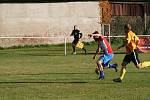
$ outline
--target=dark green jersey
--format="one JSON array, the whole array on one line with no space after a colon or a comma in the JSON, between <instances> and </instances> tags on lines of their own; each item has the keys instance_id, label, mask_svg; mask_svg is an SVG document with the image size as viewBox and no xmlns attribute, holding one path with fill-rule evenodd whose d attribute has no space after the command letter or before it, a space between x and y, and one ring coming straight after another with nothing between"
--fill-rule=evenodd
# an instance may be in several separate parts
<instances>
[{"instance_id":1,"label":"dark green jersey","mask_svg":"<svg viewBox=\"0 0 150 100\"><path fill-rule=\"evenodd\" d=\"M77 30L73 30L71 34L72 37L73 35L75 40L80 40L78 39L82 38L82 33L80 33L80 31L76 29Z\"/></svg>"}]
</instances>

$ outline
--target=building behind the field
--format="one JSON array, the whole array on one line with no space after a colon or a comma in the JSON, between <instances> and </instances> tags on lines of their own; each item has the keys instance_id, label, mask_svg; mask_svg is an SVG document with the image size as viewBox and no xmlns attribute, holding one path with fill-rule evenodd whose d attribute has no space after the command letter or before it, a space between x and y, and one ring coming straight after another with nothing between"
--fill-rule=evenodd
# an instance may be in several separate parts
<instances>
[{"instance_id":1,"label":"building behind the field","mask_svg":"<svg viewBox=\"0 0 150 100\"><path fill-rule=\"evenodd\" d=\"M51 37L53 38L39 39L32 39L34 38L29 39L25 38L13 39L4 39L0 38L0 46L25 45L23 44L43 44L64 43L64 39L65 35L69 38L74 25L76 25L80 29L86 39L87 34L88 34L96 30L100 31L101 27L99 23L99 21L100 23L98 2L67 2L61 3L63 2L59 2L55 3L1 3L0 6L0 37ZM68 39L67 42L71 42L71 39ZM57 37L59 38L54 38Z\"/></svg>"}]
</instances>

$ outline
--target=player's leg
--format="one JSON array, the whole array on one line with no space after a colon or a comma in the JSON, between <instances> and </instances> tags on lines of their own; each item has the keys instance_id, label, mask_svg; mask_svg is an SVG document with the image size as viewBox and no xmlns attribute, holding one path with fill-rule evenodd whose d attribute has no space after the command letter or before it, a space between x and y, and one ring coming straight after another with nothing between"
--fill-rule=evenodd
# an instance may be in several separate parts
<instances>
[{"instance_id":1,"label":"player's leg","mask_svg":"<svg viewBox=\"0 0 150 100\"><path fill-rule=\"evenodd\" d=\"M98 69L97 67L95 71L98 75L98 71L100 71L100 73L99 76L100 74L99 79L104 79L104 70L103 69L107 67L109 63L110 59L111 61L113 57L113 54L105 54L101 56L100 56L97 62Z\"/></svg>"},{"instance_id":2,"label":"player's leg","mask_svg":"<svg viewBox=\"0 0 150 100\"><path fill-rule=\"evenodd\" d=\"M95 73L99 75L100 67L101 65L97 62L100 60L97 60L96 63L97 67L95 69Z\"/></svg>"},{"instance_id":3,"label":"player's leg","mask_svg":"<svg viewBox=\"0 0 150 100\"><path fill-rule=\"evenodd\" d=\"M143 68L150 67L150 61L145 61L143 62L139 64L138 63L138 68L141 68L139 69Z\"/></svg>"},{"instance_id":4,"label":"player's leg","mask_svg":"<svg viewBox=\"0 0 150 100\"><path fill-rule=\"evenodd\" d=\"M99 70L100 71L99 75L99 79L104 79L104 74L103 65L102 64L104 59L104 55L103 55L101 56L100 56L96 63L97 65L96 71L97 70L98 71Z\"/></svg>"},{"instance_id":5,"label":"player's leg","mask_svg":"<svg viewBox=\"0 0 150 100\"><path fill-rule=\"evenodd\" d=\"M86 55L86 50L84 46L82 49L82 51L83 49Z\"/></svg>"},{"instance_id":6,"label":"player's leg","mask_svg":"<svg viewBox=\"0 0 150 100\"><path fill-rule=\"evenodd\" d=\"M118 68L118 64L117 63L113 64L109 64L109 61L108 64L106 64L102 63L102 64L105 70L106 68L115 69L116 73L118 71L117 66Z\"/></svg>"},{"instance_id":7,"label":"player's leg","mask_svg":"<svg viewBox=\"0 0 150 100\"><path fill-rule=\"evenodd\" d=\"M99 60L97 62L98 69L100 70L99 77L99 79L104 79L104 72L102 64L103 62Z\"/></svg>"},{"instance_id":8,"label":"player's leg","mask_svg":"<svg viewBox=\"0 0 150 100\"><path fill-rule=\"evenodd\" d=\"M138 54L137 50L134 50L133 52L132 61L138 69L147 68L145 67L150 67L150 61L140 62L139 57L138 59Z\"/></svg>"},{"instance_id":9,"label":"player's leg","mask_svg":"<svg viewBox=\"0 0 150 100\"><path fill-rule=\"evenodd\" d=\"M95 72L98 76L99 74L100 68L99 70L98 66L95 70Z\"/></svg>"},{"instance_id":10,"label":"player's leg","mask_svg":"<svg viewBox=\"0 0 150 100\"><path fill-rule=\"evenodd\" d=\"M112 68L115 69L116 73L117 71L118 64L116 63L114 64L110 64L109 63L108 68ZM109 57L106 59L110 60L107 62L109 62L113 59L114 55L115 54L111 54L107 56Z\"/></svg>"},{"instance_id":11,"label":"player's leg","mask_svg":"<svg viewBox=\"0 0 150 100\"><path fill-rule=\"evenodd\" d=\"M111 68L115 69L116 73L117 72L117 68L118 64L114 63L116 64L109 64L109 62L113 59L114 55L115 54L104 54L104 59L105 57L104 63L102 64L104 68L108 67L106 68Z\"/></svg>"},{"instance_id":12,"label":"player's leg","mask_svg":"<svg viewBox=\"0 0 150 100\"><path fill-rule=\"evenodd\" d=\"M110 64L109 63L108 68L112 68L115 69L116 73L118 70L117 71L118 64L116 63L112 64Z\"/></svg>"},{"instance_id":13,"label":"player's leg","mask_svg":"<svg viewBox=\"0 0 150 100\"><path fill-rule=\"evenodd\" d=\"M75 39L72 43L72 46L73 50L72 54L76 54L76 48L75 50L76 46L76 45L78 41L76 40Z\"/></svg>"},{"instance_id":14,"label":"player's leg","mask_svg":"<svg viewBox=\"0 0 150 100\"><path fill-rule=\"evenodd\" d=\"M76 51L75 50L75 39L72 43L73 52L72 53L73 55Z\"/></svg>"},{"instance_id":15,"label":"player's leg","mask_svg":"<svg viewBox=\"0 0 150 100\"><path fill-rule=\"evenodd\" d=\"M112 80L115 82L122 82L123 79L125 75L126 71L126 65L131 62L132 58L131 60L131 55L126 55L124 58L124 59L121 65L122 65L120 72L120 77Z\"/></svg>"},{"instance_id":16,"label":"player's leg","mask_svg":"<svg viewBox=\"0 0 150 100\"><path fill-rule=\"evenodd\" d=\"M117 63L111 64L108 63L111 61L108 61L108 62L104 64L103 62L102 64L105 70L105 68L115 69L116 73L117 71L118 64Z\"/></svg>"},{"instance_id":17,"label":"player's leg","mask_svg":"<svg viewBox=\"0 0 150 100\"><path fill-rule=\"evenodd\" d=\"M123 62L122 65L120 72L120 78L122 81L124 77L126 72L126 67L127 63L125 62Z\"/></svg>"},{"instance_id":18,"label":"player's leg","mask_svg":"<svg viewBox=\"0 0 150 100\"><path fill-rule=\"evenodd\" d=\"M123 65L123 63L126 63L124 62L123 61L122 66L120 72L120 77L112 80L115 82L122 82L123 79L125 75L126 71L126 66Z\"/></svg>"},{"instance_id":19,"label":"player's leg","mask_svg":"<svg viewBox=\"0 0 150 100\"><path fill-rule=\"evenodd\" d=\"M97 60L96 62L97 68L95 69L95 73L99 75L100 67L101 66L98 62Z\"/></svg>"},{"instance_id":20,"label":"player's leg","mask_svg":"<svg viewBox=\"0 0 150 100\"><path fill-rule=\"evenodd\" d=\"M99 79L104 79L104 69L103 71L104 67L108 66L106 65L106 63L107 65L112 58L113 56L113 54L108 55L110 54L105 54L101 56L100 56L97 62L98 70L99 68L100 72L99 76L100 74Z\"/></svg>"}]
</instances>

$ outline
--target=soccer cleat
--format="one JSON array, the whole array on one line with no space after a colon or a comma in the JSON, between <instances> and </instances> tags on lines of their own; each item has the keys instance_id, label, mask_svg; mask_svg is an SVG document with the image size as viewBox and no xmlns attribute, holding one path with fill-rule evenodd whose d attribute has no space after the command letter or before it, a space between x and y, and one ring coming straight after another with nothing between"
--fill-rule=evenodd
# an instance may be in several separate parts
<instances>
[{"instance_id":1,"label":"soccer cleat","mask_svg":"<svg viewBox=\"0 0 150 100\"><path fill-rule=\"evenodd\" d=\"M85 49L85 54L87 54L87 51Z\"/></svg>"},{"instance_id":2,"label":"soccer cleat","mask_svg":"<svg viewBox=\"0 0 150 100\"><path fill-rule=\"evenodd\" d=\"M71 53L74 55L76 55L76 52Z\"/></svg>"},{"instance_id":3,"label":"soccer cleat","mask_svg":"<svg viewBox=\"0 0 150 100\"><path fill-rule=\"evenodd\" d=\"M87 52L85 48L81 48L84 50L85 54L87 54Z\"/></svg>"},{"instance_id":4,"label":"soccer cleat","mask_svg":"<svg viewBox=\"0 0 150 100\"><path fill-rule=\"evenodd\" d=\"M97 79L102 80L104 79L104 77L100 77Z\"/></svg>"},{"instance_id":5,"label":"soccer cleat","mask_svg":"<svg viewBox=\"0 0 150 100\"><path fill-rule=\"evenodd\" d=\"M119 78L115 78L117 79L113 79L113 82L116 82L121 83L123 81Z\"/></svg>"},{"instance_id":6,"label":"soccer cleat","mask_svg":"<svg viewBox=\"0 0 150 100\"><path fill-rule=\"evenodd\" d=\"M95 72L98 76L99 74L99 69L97 68L96 67Z\"/></svg>"},{"instance_id":7,"label":"soccer cleat","mask_svg":"<svg viewBox=\"0 0 150 100\"><path fill-rule=\"evenodd\" d=\"M114 64L109 64L109 67L107 68L114 68L117 73L118 69L117 71L118 64L116 63Z\"/></svg>"},{"instance_id":8,"label":"soccer cleat","mask_svg":"<svg viewBox=\"0 0 150 100\"><path fill-rule=\"evenodd\" d=\"M104 71L100 71L100 74L99 79L102 80L104 79Z\"/></svg>"}]
</instances>

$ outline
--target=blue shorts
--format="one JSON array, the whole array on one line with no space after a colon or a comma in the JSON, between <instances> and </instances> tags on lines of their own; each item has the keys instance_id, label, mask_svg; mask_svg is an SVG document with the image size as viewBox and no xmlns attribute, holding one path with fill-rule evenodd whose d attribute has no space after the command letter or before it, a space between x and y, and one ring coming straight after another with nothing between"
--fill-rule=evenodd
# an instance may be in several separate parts
<instances>
[{"instance_id":1,"label":"blue shorts","mask_svg":"<svg viewBox=\"0 0 150 100\"><path fill-rule=\"evenodd\" d=\"M109 63L112 59L114 55L115 54L103 54L103 55L99 57L98 61L101 61L103 66L103 67L107 67Z\"/></svg>"}]
</instances>

